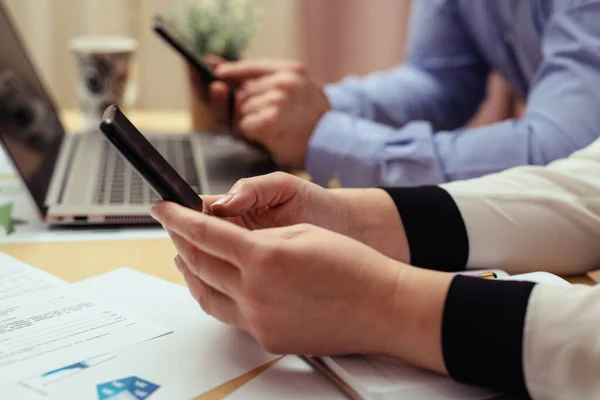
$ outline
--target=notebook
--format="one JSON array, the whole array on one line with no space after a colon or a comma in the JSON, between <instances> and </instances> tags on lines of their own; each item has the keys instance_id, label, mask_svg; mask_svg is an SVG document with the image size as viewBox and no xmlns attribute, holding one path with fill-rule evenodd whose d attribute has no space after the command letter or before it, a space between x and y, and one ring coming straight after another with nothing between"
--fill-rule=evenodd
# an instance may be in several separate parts
<instances>
[{"instance_id":1,"label":"notebook","mask_svg":"<svg viewBox=\"0 0 600 400\"><path fill-rule=\"evenodd\" d=\"M299 356L306 362L331 380L352 400L388 400L401 398L412 399L441 400L462 400L491 399L498 397L500 393L484 388L458 383L447 377L416 368L398 360L380 356L360 356L326 357ZM466 275L480 276L488 272L493 272L497 279L529 281L548 284L569 285L567 281L555 275L544 272L536 272L510 276L506 272L498 270L466 271Z\"/></svg>"}]
</instances>

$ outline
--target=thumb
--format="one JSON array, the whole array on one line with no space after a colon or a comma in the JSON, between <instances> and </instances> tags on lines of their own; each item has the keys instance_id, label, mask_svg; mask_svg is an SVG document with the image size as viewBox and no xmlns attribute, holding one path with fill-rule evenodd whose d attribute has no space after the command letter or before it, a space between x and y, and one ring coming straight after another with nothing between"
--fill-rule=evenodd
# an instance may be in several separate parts
<instances>
[{"instance_id":1,"label":"thumb","mask_svg":"<svg viewBox=\"0 0 600 400\"><path fill-rule=\"evenodd\" d=\"M303 182L300 178L281 172L276 172L271 174L241 180L236 183L227 194L212 204L211 211L215 216L224 217L232 217L241 215L253 209L268 207L273 208L284 204L293 198L298 192Z\"/></svg>"},{"instance_id":2,"label":"thumb","mask_svg":"<svg viewBox=\"0 0 600 400\"><path fill-rule=\"evenodd\" d=\"M211 208L214 203L219 200L224 196L222 195L202 195L199 197L201 197L203 204L203 210L201 210L205 213L211 214L212 213Z\"/></svg>"}]
</instances>

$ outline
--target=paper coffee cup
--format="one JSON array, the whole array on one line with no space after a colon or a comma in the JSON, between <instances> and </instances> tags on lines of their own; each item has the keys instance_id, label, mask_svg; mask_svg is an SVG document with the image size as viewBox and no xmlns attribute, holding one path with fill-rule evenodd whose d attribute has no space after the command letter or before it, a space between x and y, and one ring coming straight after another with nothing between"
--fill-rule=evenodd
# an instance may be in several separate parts
<instances>
[{"instance_id":1,"label":"paper coffee cup","mask_svg":"<svg viewBox=\"0 0 600 400\"><path fill-rule=\"evenodd\" d=\"M78 101L83 115L83 132L99 132L99 125L104 111L109 105L114 104L124 107L131 105L135 98L136 87L130 79L133 55L138 45L136 39L120 36L83 36L74 38L69 41L69 47L75 55L77 64L77 81L76 88Z\"/></svg>"}]
</instances>

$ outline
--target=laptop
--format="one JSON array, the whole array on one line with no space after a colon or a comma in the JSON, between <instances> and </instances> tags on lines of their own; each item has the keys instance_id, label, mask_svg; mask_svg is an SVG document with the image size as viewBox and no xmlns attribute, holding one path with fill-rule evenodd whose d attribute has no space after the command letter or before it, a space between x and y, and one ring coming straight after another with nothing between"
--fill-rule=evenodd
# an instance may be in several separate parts
<instances>
[{"instance_id":1,"label":"laptop","mask_svg":"<svg viewBox=\"0 0 600 400\"><path fill-rule=\"evenodd\" d=\"M50 96L43 86L7 13L0 0L0 140L37 207L42 218L50 225L117 225L154 223L147 213L152 204L159 200L158 196L130 166L100 133L66 135ZM264 174L276 170L275 164L264 153L226 135L203 133L182 134L147 134L148 139L198 194L224 194L240 178Z\"/></svg>"}]
</instances>

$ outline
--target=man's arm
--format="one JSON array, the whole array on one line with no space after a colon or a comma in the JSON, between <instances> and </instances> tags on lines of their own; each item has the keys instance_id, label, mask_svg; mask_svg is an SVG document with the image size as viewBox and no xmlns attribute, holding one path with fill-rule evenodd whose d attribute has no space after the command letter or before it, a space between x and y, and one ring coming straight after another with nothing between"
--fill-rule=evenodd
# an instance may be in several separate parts
<instances>
[{"instance_id":1,"label":"man's arm","mask_svg":"<svg viewBox=\"0 0 600 400\"><path fill-rule=\"evenodd\" d=\"M449 181L473 178L500 171L518 165L542 165L567 156L574 151L584 147L599 136L600 114L597 109L600 105L600 27L597 21L600 16L600 2L596 1L570 2L569 7L559 10L546 26L543 42L544 59L538 71L528 101L527 112L522 120L510 120L480 128L451 131L438 131L436 125L429 122L411 122L398 130L338 111L329 112L320 121L311 139L307 160L307 169L318 184L325 184L336 175L344 186L393 185L403 186L423 184L436 184Z\"/></svg>"},{"instance_id":2,"label":"man's arm","mask_svg":"<svg viewBox=\"0 0 600 400\"><path fill-rule=\"evenodd\" d=\"M474 115L485 95L485 84L490 68L478 52L468 33L465 29L452 0L431 2L415 2L412 14L407 56L405 64L385 72L371 74L365 78L349 77L340 82L326 87L326 93L333 109L358 117L395 127L400 127L411 121L418 120L428 121L437 129L453 129L462 126Z\"/></svg>"},{"instance_id":3,"label":"man's arm","mask_svg":"<svg viewBox=\"0 0 600 400\"><path fill-rule=\"evenodd\" d=\"M378 164L385 151L379 148L384 142L377 136L388 135L391 126L400 127L413 120L427 120L434 129L454 129L463 125L474 115L484 96L489 67L478 51L462 22L454 0L441 0L433 2L416 2L412 23L413 27L407 64L386 73L378 74L362 80L350 80L343 84L327 88L328 98L322 87L314 82L303 67L291 61L249 60L219 65L215 73L221 80L240 82L237 111L239 128L246 138L263 144L279 165L303 169L307 161L317 183L325 183L322 178L333 175L333 168ZM352 177L354 170L343 171L350 186L367 186L379 180L371 178ZM345 118L350 117L376 125L353 126L355 122ZM314 132L313 156L308 155L309 139ZM364 141L369 136L368 153L362 156ZM432 177L422 179L433 182L442 181L432 172ZM351 153L349 158L338 153L340 149ZM373 173L372 165L367 165L369 175Z\"/></svg>"}]
</instances>

